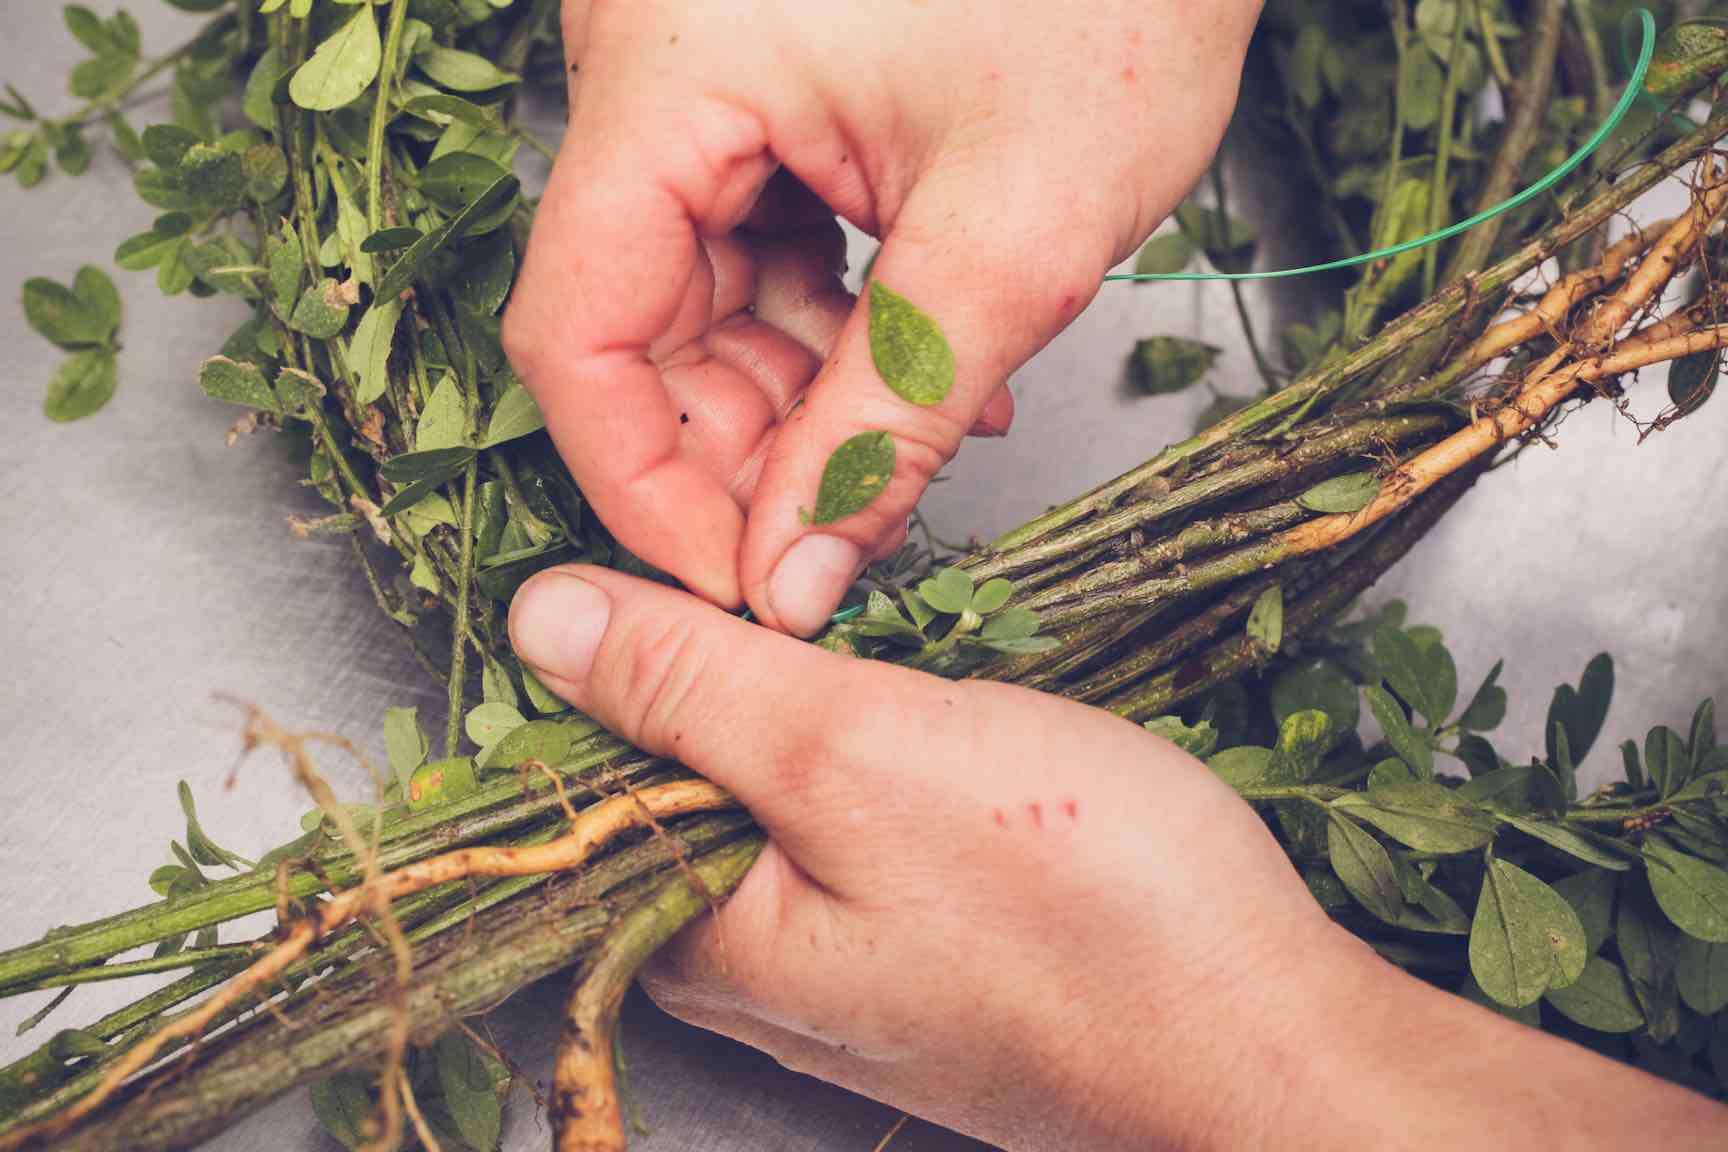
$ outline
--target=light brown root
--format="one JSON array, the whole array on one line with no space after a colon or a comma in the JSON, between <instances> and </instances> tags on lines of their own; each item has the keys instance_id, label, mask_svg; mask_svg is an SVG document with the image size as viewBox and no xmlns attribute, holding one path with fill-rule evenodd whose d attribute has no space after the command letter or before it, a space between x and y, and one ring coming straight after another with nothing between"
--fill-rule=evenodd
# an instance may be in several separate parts
<instances>
[{"instance_id":1,"label":"light brown root","mask_svg":"<svg viewBox=\"0 0 1728 1152\"><path fill-rule=\"evenodd\" d=\"M1319 517L1286 531L1277 538L1286 559L1331 548L1402 509L1436 483L1512 439L1532 432L1581 385L1689 354L1728 346L1728 325L1682 332L1655 340L1637 332L1614 350L1612 340L1626 323L1642 312L1689 259L1694 248L1728 204L1728 178L1717 177L1698 194L1690 210L1669 226L1624 284L1582 321L1572 336L1527 372L1517 394L1493 413L1480 417L1386 475L1379 496L1359 511Z\"/></svg>"},{"instance_id":2,"label":"light brown root","mask_svg":"<svg viewBox=\"0 0 1728 1152\"><path fill-rule=\"evenodd\" d=\"M405 1068L397 1067L395 1076L401 1099L401 1104L409 1119L414 1132L421 1142L424 1152L442 1152L441 1146L428 1125L417 1103L410 1080Z\"/></svg>"},{"instance_id":3,"label":"light brown root","mask_svg":"<svg viewBox=\"0 0 1728 1152\"><path fill-rule=\"evenodd\" d=\"M203 1002L138 1042L119 1057L92 1091L52 1117L0 1137L0 1152L46 1143L101 1106L130 1078L152 1064L168 1044L200 1037L207 1026L230 1007L265 990L318 939L366 910L438 885L473 877L508 877L567 871L579 868L621 834L646 826L644 811L658 820L734 807L737 802L721 788L702 780L677 780L603 801L580 813L569 835L543 844L518 847L472 847L420 861L334 895L306 917L288 925L283 940ZM400 1095L393 1091L386 1094L397 1101L395 1109L400 1118Z\"/></svg>"}]
</instances>

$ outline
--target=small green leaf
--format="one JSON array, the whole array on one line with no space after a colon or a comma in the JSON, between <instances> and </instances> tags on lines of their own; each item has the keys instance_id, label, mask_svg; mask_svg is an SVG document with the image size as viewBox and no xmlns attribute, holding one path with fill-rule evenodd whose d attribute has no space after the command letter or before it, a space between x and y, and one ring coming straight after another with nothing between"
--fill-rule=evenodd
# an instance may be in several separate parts
<instances>
[{"instance_id":1,"label":"small green leaf","mask_svg":"<svg viewBox=\"0 0 1728 1152\"><path fill-rule=\"evenodd\" d=\"M1311 710L1292 713L1281 722L1278 739L1264 781L1273 784L1292 784L1309 782L1318 774L1323 756L1333 743L1330 720L1324 711Z\"/></svg>"},{"instance_id":2,"label":"small green leaf","mask_svg":"<svg viewBox=\"0 0 1728 1152\"><path fill-rule=\"evenodd\" d=\"M981 616L987 616L1000 610L1013 594L1014 586L1011 581L1001 578L993 578L978 588L972 596L971 608Z\"/></svg>"},{"instance_id":3,"label":"small green leaf","mask_svg":"<svg viewBox=\"0 0 1728 1152\"><path fill-rule=\"evenodd\" d=\"M482 447L489 448L532 434L545 427L544 418L533 399L520 383L513 383L498 401L490 418Z\"/></svg>"},{"instance_id":4,"label":"small green leaf","mask_svg":"<svg viewBox=\"0 0 1728 1152\"><path fill-rule=\"evenodd\" d=\"M416 708L390 708L385 711L384 732L387 754L392 773L400 783L403 795L407 794L412 775L424 762L429 752L429 744L419 725Z\"/></svg>"},{"instance_id":5,"label":"small green leaf","mask_svg":"<svg viewBox=\"0 0 1728 1152\"><path fill-rule=\"evenodd\" d=\"M997 611L986 620L980 634L981 639L996 642L1012 642L1024 640L1035 636L1041 622L1036 612L1020 607L1009 607Z\"/></svg>"},{"instance_id":6,"label":"small green leaf","mask_svg":"<svg viewBox=\"0 0 1728 1152\"><path fill-rule=\"evenodd\" d=\"M421 172L419 178L419 189L434 203L451 212L458 211L474 201L488 188L508 174L505 168L493 160L471 152L458 151L447 154L429 163Z\"/></svg>"},{"instance_id":7,"label":"small green leaf","mask_svg":"<svg viewBox=\"0 0 1728 1152\"><path fill-rule=\"evenodd\" d=\"M1189 754L1202 759L1212 754L1218 742L1219 734L1209 721L1203 720L1190 727L1177 716L1169 715L1156 718L1143 724L1145 729L1169 741Z\"/></svg>"},{"instance_id":8,"label":"small green leaf","mask_svg":"<svg viewBox=\"0 0 1728 1152\"><path fill-rule=\"evenodd\" d=\"M1613 871L1628 871L1638 859L1637 851L1617 841L1591 832L1587 829L1548 821L1505 815L1505 821L1522 832L1580 860Z\"/></svg>"},{"instance_id":9,"label":"small green leaf","mask_svg":"<svg viewBox=\"0 0 1728 1152\"><path fill-rule=\"evenodd\" d=\"M1397 922L1404 908L1403 896L1393 864L1385 849L1372 835L1348 818L1332 810L1327 822L1328 857L1333 869L1345 886L1363 907L1380 919L1392 923Z\"/></svg>"},{"instance_id":10,"label":"small green leaf","mask_svg":"<svg viewBox=\"0 0 1728 1152\"><path fill-rule=\"evenodd\" d=\"M1494 837L1494 818L1447 788L1430 780L1419 779L1372 789L1369 793L1347 793L1331 805L1344 810L1418 851L1452 854L1473 850L1486 844Z\"/></svg>"},{"instance_id":11,"label":"small green leaf","mask_svg":"<svg viewBox=\"0 0 1728 1152\"><path fill-rule=\"evenodd\" d=\"M1687 934L1709 943L1728 944L1728 870L1685 854L1656 838L1645 841L1643 851L1650 885L1662 910L1675 925Z\"/></svg>"},{"instance_id":12,"label":"small green leaf","mask_svg":"<svg viewBox=\"0 0 1728 1152\"><path fill-rule=\"evenodd\" d=\"M1159 336L1138 341L1128 358L1125 378L1129 387L1144 395L1165 395L1182 391L1203 378L1210 371L1221 352L1221 348L1199 341L1181 337Z\"/></svg>"},{"instance_id":13,"label":"small green leaf","mask_svg":"<svg viewBox=\"0 0 1728 1152\"><path fill-rule=\"evenodd\" d=\"M537 713L544 715L562 713L570 708L569 703L556 695L539 680L532 670L524 666L522 670L523 685L530 703Z\"/></svg>"},{"instance_id":14,"label":"small green leaf","mask_svg":"<svg viewBox=\"0 0 1728 1152\"><path fill-rule=\"evenodd\" d=\"M311 1091L312 1106L316 1117L333 1138L351 1151L366 1143L366 1132L372 1107L366 1081L357 1074L344 1072L313 1084Z\"/></svg>"},{"instance_id":15,"label":"small green leaf","mask_svg":"<svg viewBox=\"0 0 1728 1152\"><path fill-rule=\"evenodd\" d=\"M819 525L841 520L864 509L887 487L892 478L895 461L894 439L885 431L862 432L847 440L836 449L827 462L819 487L812 523Z\"/></svg>"},{"instance_id":16,"label":"small green leaf","mask_svg":"<svg viewBox=\"0 0 1728 1152\"><path fill-rule=\"evenodd\" d=\"M276 105L274 95L286 70L285 59L279 47L273 44L262 53L249 76L243 93L242 110L248 121L262 131L273 134L277 131Z\"/></svg>"},{"instance_id":17,"label":"small green leaf","mask_svg":"<svg viewBox=\"0 0 1728 1152\"><path fill-rule=\"evenodd\" d=\"M514 768L530 761L539 761L553 767L564 760L577 743L601 731L597 723L577 713L567 718L558 720L532 720L511 728L493 745L488 767L496 769Z\"/></svg>"},{"instance_id":18,"label":"small green leaf","mask_svg":"<svg viewBox=\"0 0 1728 1152\"><path fill-rule=\"evenodd\" d=\"M520 184L515 176L507 175L489 187L474 201L443 226L425 234L411 244L381 278L376 287L376 297L386 299L399 296L431 261L433 257L458 240L472 228L486 221L516 197Z\"/></svg>"},{"instance_id":19,"label":"small green leaf","mask_svg":"<svg viewBox=\"0 0 1728 1152\"><path fill-rule=\"evenodd\" d=\"M1555 689L1544 729L1548 735L1547 757L1550 763L1555 763L1557 753L1553 732L1555 723L1563 724L1573 763L1582 763L1600 732L1612 698L1614 679L1613 661L1607 653L1601 653L1587 664L1577 689L1564 683Z\"/></svg>"},{"instance_id":20,"label":"small green leaf","mask_svg":"<svg viewBox=\"0 0 1728 1152\"><path fill-rule=\"evenodd\" d=\"M1277 653L1282 642L1284 609L1283 596L1281 585L1275 584L1263 592L1256 600L1248 616L1246 628L1248 637L1267 655Z\"/></svg>"},{"instance_id":21,"label":"small green leaf","mask_svg":"<svg viewBox=\"0 0 1728 1152\"><path fill-rule=\"evenodd\" d=\"M973 585L971 577L964 571L950 567L941 569L932 577L921 582L918 588L919 595L928 604L939 612L957 615L968 610L972 603Z\"/></svg>"},{"instance_id":22,"label":"small green leaf","mask_svg":"<svg viewBox=\"0 0 1728 1152\"><path fill-rule=\"evenodd\" d=\"M1402 708L1386 690L1377 685L1370 685L1363 690L1373 714L1392 750L1423 778L1430 779L1433 775L1432 749L1425 739L1413 730Z\"/></svg>"},{"instance_id":23,"label":"small green leaf","mask_svg":"<svg viewBox=\"0 0 1728 1152\"><path fill-rule=\"evenodd\" d=\"M433 1050L443 1102L456 1126L459 1135L470 1148L488 1150L496 1148L500 1139L502 1101L510 1079L507 1069L495 1058L483 1050L458 1029L452 1029L439 1039Z\"/></svg>"},{"instance_id":24,"label":"small green leaf","mask_svg":"<svg viewBox=\"0 0 1728 1152\"><path fill-rule=\"evenodd\" d=\"M1677 359L1668 368L1668 393L1671 401L1684 416L1697 410L1713 393L1718 377L1722 354L1718 351L1704 351Z\"/></svg>"},{"instance_id":25,"label":"small green leaf","mask_svg":"<svg viewBox=\"0 0 1728 1152\"><path fill-rule=\"evenodd\" d=\"M423 407L415 431L415 452L461 447L465 438L466 411L461 389L454 372L446 372Z\"/></svg>"},{"instance_id":26,"label":"small green leaf","mask_svg":"<svg viewBox=\"0 0 1728 1152\"><path fill-rule=\"evenodd\" d=\"M423 236L421 230L408 226L398 226L381 229L367 236L360 245L360 251L370 254L376 254L399 250L409 247Z\"/></svg>"},{"instance_id":27,"label":"small green leaf","mask_svg":"<svg viewBox=\"0 0 1728 1152\"><path fill-rule=\"evenodd\" d=\"M1498 660L1472 698L1459 719L1459 724L1464 728L1478 732L1491 731L1500 724L1504 717L1507 704L1507 693L1497 683L1504 662Z\"/></svg>"},{"instance_id":28,"label":"small green leaf","mask_svg":"<svg viewBox=\"0 0 1728 1152\"><path fill-rule=\"evenodd\" d=\"M1251 746L1238 746L1215 754L1207 760L1208 767L1224 782L1234 788L1240 788L1252 785L1260 781L1266 776L1270 766L1272 753L1270 749Z\"/></svg>"},{"instance_id":29,"label":"small green leaf","mask_svg":"<svg viewBox=\"0 0 1728 1152\"><path fill-rule=\"evenodd\" d=\"M50 380L44 402L44 415L56 422L69 422L87 417L104 407L115 391L117 375L115 354L107 349L88 349L75 352L62 363Z\"/></svg>"},{"instance_id":30,"label":"small green leaf","mask_svg":"<svg viewBox=\"0 0 1728 1152\"><path fill-rule=\"evenodd\" d=\"M1184 234L1178 231L1149 238L1139 251L1134 268L1135 273L1141 275L1167 275L1182 271L1192 258L1195 249L1191 240Z\"/></svg>"},{"instance_id":31,"label":"small green leaf","mask_svg":"<svg viewBox=\"0 0 1728 1152\"><path fill-rule=\"evenodd\" d=\"M515 83L520 79L517 75L500 69L483 56L464 51L432 45L418 53L415 62L423 73L441 87L458 92L485 92Z\"/></svg>"},{"instance_id":32,"label":"small green leaf","mask_svg":"<svg viewBox=\"0 0 1728 1152\"><path fill-rule=\"evenodd\" d=\"M953 386L956 370L954 354L936 322L905 298L874 279L869 286L869 343L875 370L888 387L907 402L928 407L942 402Z\"/></svg>"},{"instance_id":33,"label":"small green leaf","mask_svg":"<svg viewBox=\"0 0 1728 1152\"><path fill-rule=\"evenodd\" d=\"M119 321L119 299L111 281L98 269L87 266L80 270L71 289L45 278L31 278L23 284L23 304L27 321L40 334L62 348L72 349L107 344Z\"/></svg>"},{"instance_id":34,"label":"small green leaf","mask_svg":"<svg viewBox=\"0 0 1728 1152\"><path fill-rule=\"evenodd\" d=\"M1676 965L1676 978L1679 994L1688 1007L1708 1017L1728 1008L1728 943L1710 943L1683 933L1679 938Z\"/></svg>"},{"instance_id":35,"label":"small green leaf","mask_svg":"<svg viewBox=\"0 0 1728 1152\"><path fill-rule=\"evenodd\" d=\"M313 111L330 112L349 104L361 96L377 76L381 64L382 46L371 5L365 5L345 25L319 44L311 57L294 73L289 86L290 97L298 107Z\"/></svg>"},{"instance_id":36,"label":"small green leaf","mask_svg":"<svg viewBox=\"0 0 1728 1152\"><path fill-rule=\"evenodd\" d=\"M1356 731L1361 713L1358 688L1336 663L1322 657L1284 665L1273 680L1270 691L1270 701L1273 719L1279 725L1293 712L1314 709L1324 712L1330 718L1332 735L1337 739Z\"/></svg>"},{"instance_id":37,"label":"small green leaf","mask_svg":"<svg viewBox=\"0 0 1728 1152\"><path fill-rule=\"evenodd\" d=\"M464 730L473 743L483 748L493 745L511 730L528 722L513 706L499 703L484 703L469 711L464 719Z\"/></svg>"},{"instance_id":38,"label":"small green leaf","mask_svg":"<svg viewBox=\"0 0 1728 1152\"><path fill-rule=\"evenodd\" d=\"M1690 769L1690 759L1678 734L1666 726L1656 726L1648 731L1644 746L1644 765L1650 781L1662 799L1668 798L1685 785Z\"/></svg>"},{"instance_id":39,"label":"small green leaf","mask_svg":"<svg viewBox=\"0 0 1728 1152\"><path fill-rule=\"evenodd\" d=\"M1633 995L1630 982L1619 966L1600 957L1591 957L1578 980L1568 986L1550 990L1546 995L1547 1002L1562 1014L1576 1023L1599 1032L1614 1034L1631 1032L1643 1026L1644 1018Z\"/></svg>"},{"instance_id":40,"label":"small green leaf","mask_svg":"<svg viewBox=\"0 0 1728 1152\"><path fill-rule=\"evenodd\" d=\"M1197 204L1190 200L1182 203L1175 210L1174 215L1181 232L1199 246L1216 269L1222 272L1244 272L1252 264L1257 241L1256 229L1245 221Z\"/></svg>"},{"instance_id":41,"label":"small green leaf","mask_svg":"<svg viewBox=\"0 0 1728 1152\"><path fill-rule=\"evenodd\" d=\"M1372 644L1375 661L1386 682L1397 695L1432 722L1439 722L1438 707L1429 697L1424 673L1426 663L1420 650L1405 631L1381 625L1374 631Z\"/></svg>"},{"instance_id":42,"label":"small green leaf","mask_svg":"<svg viewBox=\"0 0 1728 1152\"><path fill-rule=\"evenodd\" d=\"M350 307L341 292L341 286L334 279L326 278L307 288L298 301L288 322L290 328L317 339L328 339L337 336L346 325Z\"/></svg>"},{"instance_id":43,"label":"small green leaf","mask_svg":"<svg viewBox=\"0 0 1728 1152\"><path fill-rule=\"evenodd\" d=\"M1299 504L1312 511L1329 514L1351 514L1368 506L1380 494L1381 480L1371 472L1358 472L1325 480L1304 491L1297 499Z\"/></svg>"},{"instance_id":44,"label":"small green leaf","mask_svg":"<svg viewBox=\"0 0 1728 1152\"><path fill-rule=\"evenodd\" d=\"M1602 869L1590 868L1555 881L1552 886L1573 907L1585 932L1587 953L1595 955L1613 932L1613 915L1617 883L1613 874Z\"/></svg>"},{"instance_id":45,"label":"small green leaf","mask_svg":"<svg viewBox=\"0 0 1728 1152\"><path fill-rule=\"evenodd\" d=\"M209 396L220 401L248 406L280 415L282 410L278 397L260 369L250 362L239 362L220 355L209 359L201 366L199 384Z\"/></svg>"},{"instance_id":46,"label":"small green leaf","mask_svg":"<svg viewBox=\"0 0 1728 1152\"><path fill-rule=\"evenodd\" d=\"M355 399L360 406L370 405L384 395L388 384L388 362L404 306L398 297L374 301L358 322L350 343L349 362L358 382Z\"/></svg>"},{"instance_id":47,"label":"small green leaf","mask_svg":"<svg viewBox=\"0 0 1728 1152\"><path fill-rule=\"evenodd\" d=\"M1485 870L1469 942L1470 969L1484 991L1498 1002L1517 1008L1537 1001L1549 988L1562 988L1578 980L1588 957L1583 927L1569 903L1540 879L1504 860L1491 857Z\"/></svg>"},{"instance_id":48,"label":"small green leaf","mask_svg":"<svg viewBox=\"0 0 1728 1152\"><path fill-rule=\"evenodd\" d=\"M382 465L380 471L383 478L397 484L409 484L428 479L445 480L459 473L475 454L473 448L455 447L412 452L391 458Z\"/></svg>"},{"instance_id":49,"label":"small green leaf","mask_svg":"<svg viewBox=\"0 0 1728 1152\"><path fill-rule=\"evenodd\" d=\"M423 765L412 774L407 794L410 810L416 811L456 800L473 792L478 787L473 762L469 757L453 757Z\"/></svg>"}]
</instances>

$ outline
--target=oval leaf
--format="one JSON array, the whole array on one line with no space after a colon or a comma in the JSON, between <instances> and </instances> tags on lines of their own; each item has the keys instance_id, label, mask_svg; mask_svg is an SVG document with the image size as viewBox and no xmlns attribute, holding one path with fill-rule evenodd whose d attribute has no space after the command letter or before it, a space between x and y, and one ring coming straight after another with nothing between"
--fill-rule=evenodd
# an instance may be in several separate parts
<instances>
[{"instance_id":1,"label":"oval leaf","mask_svg":"<svg viewBox=\"0 0 1728 1152\"><path fill-rule=\"evenodd\" d=\"M1425 852L1456 853L1483 847L1494 835L1493 818L1446 787L1429 780L1416 779L1409 782L1392 784L1364 793L1349 793L1335 801L1333 807L1342 808L1411 848Z\"/></svg>"},{"instance_id":2,"label":"oval leaf","mask_svg":"<svg viewBox=\"0 0 1728 1152\"><path fill-rule=\"evenodd\" d=\"M1369 504L1380 494L1381 480L1369 471L1331 478L1315 485L1301 494L1297 499L1302 506L1316 512L1331 514L1355 513Z\"/></svg>"},{"instance_id":3,"label":"oval leaf","mask_svg":"<svg viewBox=\"0 0 1728 1152\"><path fill-rule=\"evenodd\" d=\"M44 402L44 413L51 421L70 422L89 416L103 407L113 395L116 385L116 360L112 351L105 349L90 349L72 354L57 369L48 386Z\"/></svg>"},{"instance_id":4,"label":"oval leaf","mask_svg":"<svg viewBox=\"0 0 1728 1152\"><path fill-rule=\"evenodd\" d=\"M1544 882L1513 864L1496 858L1488 861L1471 930L1469 952L1471 970L1481 988L1495 1000L1510 1007L1521 1007L1536 1002L1551 987L1563 987L1578 980L1588 958L1584 928L1569 903Z\"/></svg>"},{"instance_id":5,"label":"oval leaf","mask_svg":"<svg viewBox=\"0 0 1728 1152\"><path fill-rule=\"evenodd\" d=\"M885 489L892 478L895 461L894 439L886 432L875 431L858 434L841 444L827 461L820 484L812 520L813 524L828 524L854 514L866 507Z\"/></svg>"},{"instance_id":6,"label":"oval leaf","mask_svg":"<svg viewBox=\"0 0 1728 1152\"><path fill-rule=\"evenodd\" d=\"M952 350L936 322L909 301L874 279L869 287L869 344L876 371L889 388L902 398L921 407L939 404L951 390L955 377L955 362Z\"/></svg>"},{"instance_id":7,"label":"oval leaf","mask_svg":"<svg viewBox=\"0 0 1728 1152\"><path fill-rule=\"evenodd\" d=\"M1645 1021L1633 995L1629 980L1619 966L1600 957L1591 957L1578 980L1566 987L1548 991L1546 998L1552 1006L1574 1022L1596 1031L1616 1034L1634 1031Z\"/></svg>"},{"instance_id":8,"label":"oval leaf","mask_svg":"<svg viewBox=\"0 0 1728 1152\"><path fill-rule=\"evenodd\" d=\"M519 382L511 386L498 401L490 418L483 447L491 447L532 434L545 426L544 418L533 399Z\"/></svg>"},{"instance_id":9,"label":"oval leaf","mask_svg":"<svg viewBox=\"0 0 1728 1152\"><path fill-rule=\"evenodd\" d=\"M294 73L289 86L290 99L299 107L313 111L332 111L352 103L369 87L380 69L382 46L372 9L369 4L362 7L349 22L319 45L310 59Z\"/></svg>"},{"instance_id":10,"label":"oval leaf","mask_svg":"<svg viewBox=\"0 0 1728 1152\"><path fill-rule=\"evenodd\" d=\"M1728 872L1718 866L1685 854L1653 838L1644 845L1644 855L1651 887L1664 914L1684 932L1708 943L1728 943Z\"/></svg>"},{"instance_id":11,"label":"oval leaf","mask_svg":"<svg viewBox=\"0 0 1728 1152\"><path fill-rule=\"evenodd\" d=\"M1349 891L1365 908L1379 918L1390 923L1396 923L1404 908L1402 891L1391 860L1384 847L1365 830L1348 818L1330 811L1327 826L1328 856L1333 869Z\"/></svg>"}]
</instances>

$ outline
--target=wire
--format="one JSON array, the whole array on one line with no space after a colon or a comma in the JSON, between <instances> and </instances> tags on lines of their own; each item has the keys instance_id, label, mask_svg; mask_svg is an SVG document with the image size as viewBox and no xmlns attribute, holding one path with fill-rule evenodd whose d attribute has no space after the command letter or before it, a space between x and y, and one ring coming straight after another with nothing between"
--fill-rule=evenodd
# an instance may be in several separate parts
<instances>
[{"instance_id":1,"label":"wire","mask_svg":"<svg viewBox=\"0 0 1728 1152\"><path fill-rule=\"evenodd\" d=\"M1605 122L1578 150L1533 184L1498 205L1438 231L1393 246L1342 259L1302 267L1243 273L1189 272L1147 274L1119 273L1104 276L1106 282L1186 281L1246 281L1288 278L1352 267L1384 260L1455 237L1489 220L1516 209L1548 191L1574 171L1608 140L1641 96L1656 44L1656 25L1651 11L1641 8L1627 14L1628 24L1635 18L1641 27L1642 40L1639 54L1624 92Z\"/></svg>"}]
</instances>

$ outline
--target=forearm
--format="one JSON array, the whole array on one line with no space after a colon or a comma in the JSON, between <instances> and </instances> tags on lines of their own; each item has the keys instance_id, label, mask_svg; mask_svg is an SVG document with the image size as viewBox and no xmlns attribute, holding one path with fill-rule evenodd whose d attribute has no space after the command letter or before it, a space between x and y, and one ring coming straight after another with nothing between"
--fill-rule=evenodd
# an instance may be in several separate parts
<instances>
[{"instance_id":1,"label":"forearm","mask_svg":"<svg viewBox=\"0 0 1728 1152\"><path fill-rule=\"evenodd\" d=\"M1360 961L1322 988L1300 1043L1274 1056L1290 1071L1289 1088L1275 1112L1255 1118L1262 1146L1513 1149L1560 1147L1571 1149L1653 1147L1668 1150L1720 1148L1728 1137L1728 1110L1704 1097L1569 1042L1528 1027L1417 980L1361 949Z\"/></svg>"}]
</instances>

